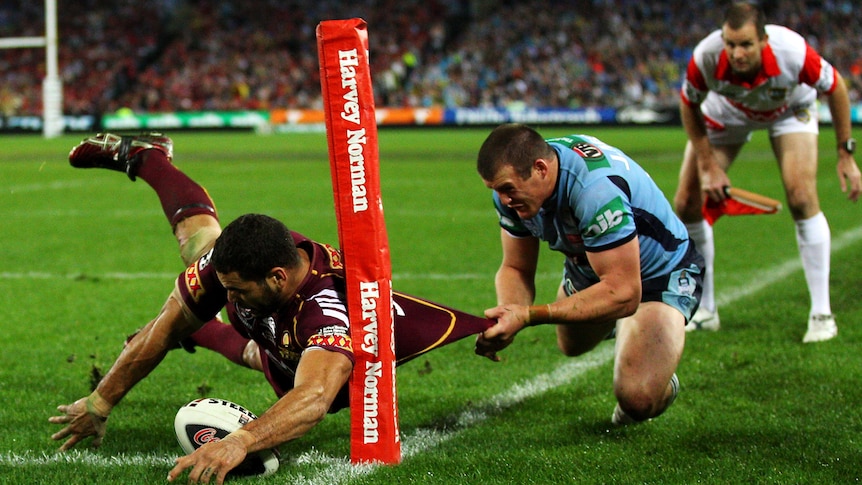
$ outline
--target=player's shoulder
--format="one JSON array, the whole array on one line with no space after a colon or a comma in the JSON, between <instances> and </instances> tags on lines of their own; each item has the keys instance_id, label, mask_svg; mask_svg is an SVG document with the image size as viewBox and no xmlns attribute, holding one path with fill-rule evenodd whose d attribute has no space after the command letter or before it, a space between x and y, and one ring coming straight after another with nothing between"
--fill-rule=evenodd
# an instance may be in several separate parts
<instances>
[{"instance_id":1,"label":"player's shoulder","mask_svg":"<svg viewBox=\"0 0 862 485\"><path fill-rule=\"evenodd\" d=\"M804 37L799 33L783 25L771 24L766 24L765 29L766 33L769 38L770 43L776 40L792 42L804 41Z\"/></svg>"},{"instance_id":2,"label":"player's shoulder","mask_svg":"<svg viewBox=\"0 0 862 485\"><path fill-rule=\"evenodd\" d=\"M722 36L722 31L718 29L711 32L696 45L693 54L704 54L721 52L724 46Z\"/></svg>"}]
</instances>

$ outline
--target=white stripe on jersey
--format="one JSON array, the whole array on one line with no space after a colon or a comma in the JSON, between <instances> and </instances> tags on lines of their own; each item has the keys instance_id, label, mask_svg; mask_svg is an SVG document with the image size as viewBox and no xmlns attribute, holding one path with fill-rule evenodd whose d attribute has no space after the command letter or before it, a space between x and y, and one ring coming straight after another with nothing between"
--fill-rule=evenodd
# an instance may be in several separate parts
<instances>
[{"instance_id":1,"label":"white stripe on jersey","mask_svg":"<svg viewBox=\"0 0 862 485\"><path fill-rule=\"evenodd\" d=\"M326 289L308 298L315 301L321 309L323 315L337 319L341 321L349 328L349 320L347 314L347 310L341 298L336 291L330 289Z\"/></svg>"}]
</instances>

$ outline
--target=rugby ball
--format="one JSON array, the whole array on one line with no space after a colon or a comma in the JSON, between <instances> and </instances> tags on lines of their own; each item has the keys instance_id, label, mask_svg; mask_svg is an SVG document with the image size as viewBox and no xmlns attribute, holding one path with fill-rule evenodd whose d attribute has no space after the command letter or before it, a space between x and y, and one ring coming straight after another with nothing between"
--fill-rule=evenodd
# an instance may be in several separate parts
<instances>
[{"instance_id":1,"label":"rugby ball","mask_svg":"<svg viewBox=\"0 0 862 485\"><path fill-rule=\"evenodd\" d=\"M179 409L175 417L174 426L178 442L185 453L190 454L206 443L219 440L258 417L252 412L237 404L226 400L214 398L202 398L190 402ZM276 472L279 466L277 451L273 449L250 453L242 463L230 472L227 476L241 476L258 475L267 476Z\"/></svg>"}]
</instances>

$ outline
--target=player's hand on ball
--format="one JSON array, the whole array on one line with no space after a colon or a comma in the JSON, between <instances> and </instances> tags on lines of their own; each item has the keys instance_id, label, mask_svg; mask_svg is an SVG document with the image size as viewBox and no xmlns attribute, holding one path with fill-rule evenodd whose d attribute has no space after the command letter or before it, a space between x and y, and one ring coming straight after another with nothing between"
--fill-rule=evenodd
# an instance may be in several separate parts
<instances>
[{"instance_id":1,"label":"player's hand on ball","mask_svg":"<svg viewBox=\"0 0 862 485\"><path fill-rule=\"evenodd\" d=\"M69 405L61 405L56 408L63 415L50 417L49 422L56 424L66 424L66 427L50 436L54 440L61 440L68 437L64 444L60 447L59 451L66 451L87 437L94 436L92 447L99 447L106 432L106 423L110 409L97 409L93 404L93 397L89 396L80 399Z\"/></svg>"},{"instance_id":2,"label":"player's hand on ball","mask_svg":"<svg viewBox=\"0 0 862 485\"><path fill-rule=\"evenodd\" d=\"M175 467L168 473L167 480L172 482L187 469L190 469L188 483L197 483L208 484L213 477L216 485L222 485L228 472L241 464L247 455L247 448L238 434L232 434L220 440L208 442L196 450L192 454L177 458Z\"/></svg>"}]
</instances>

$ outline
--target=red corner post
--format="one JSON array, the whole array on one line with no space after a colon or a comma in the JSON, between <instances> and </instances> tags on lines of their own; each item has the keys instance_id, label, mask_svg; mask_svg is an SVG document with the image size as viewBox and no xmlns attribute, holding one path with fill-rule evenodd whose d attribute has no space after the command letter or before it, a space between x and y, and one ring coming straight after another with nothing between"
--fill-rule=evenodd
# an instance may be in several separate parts
<instances>
[{"instance_id":1,"label":"red corner post","mask_svg":"<svg viewBox=\"0 0 862 485\"><path fill-rule=\"evenodd\" d=\"M323 21L317 27L318 52L328 145L340 244L344 259L348 310L355 364L350 384L351 422L351 462L394 464L401 462L401 446L398 427L395 373L394 329L391 280L391 265L380 190L378 142L373 92L370 72L366 23L361 19Z\"/></svg>"}]
</instances>

